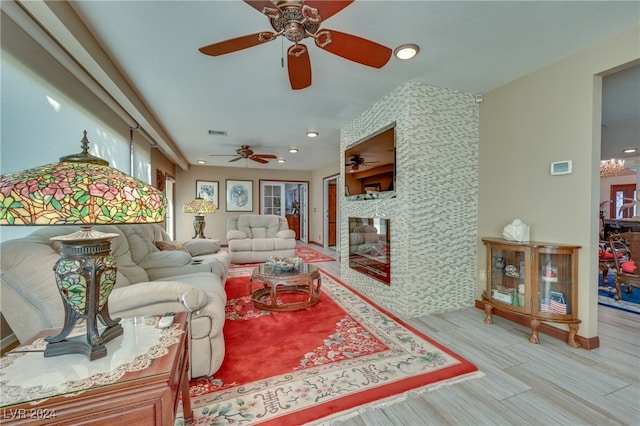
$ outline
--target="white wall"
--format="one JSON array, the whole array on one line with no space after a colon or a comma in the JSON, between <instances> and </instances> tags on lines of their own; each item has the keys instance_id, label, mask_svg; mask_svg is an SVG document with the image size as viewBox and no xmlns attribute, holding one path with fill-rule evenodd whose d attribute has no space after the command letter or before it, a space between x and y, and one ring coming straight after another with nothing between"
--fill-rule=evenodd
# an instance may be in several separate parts
<instances>
[{"instance_id":1,"label":"white wall","mask_svg":"<svg viewBox=\"0 0 640 426\"><path fill-rule=\"evenodd\" d=\"M1 76L2 93L0 106L2 110L1 119L0 173L5 174L57 162L62 156L81 152L81 143L84 129L90 142L90 153L109 161L111 166L126 173L130 173L129 142L123 132L119 133L38 75L27 68L9 53L2 51ZM4 240L21 237L33 231L35 227L16 227L2 226L0 230L0 240Z\"/></svg>"},{"instance_id":2,"label":"white wall","mask_svg":"<svg viewBox=\"0 0 640 426\"><path fill-rule=\"evenodd\" d=\"M253 168L201 166L193 166L187 171L177 170L176 181L176 195L175 199L176 211L176 239L182 241L190 239L194 236L193 223L194 215L182 213L182 205L195 198L195 184L197 180L217 181L219 189L219 208L217 212L205 216L206 227L204 233L206 237L220 240L226 245L226 225L228 217L250 212L226 212L226 179L253 181L253 214L259 214L259 180L296 181L311 181L312 173L305 171L277 170ZM319 207L310 201L309 210Z\"/></svg>"},{"instance_id":3,"label":"white wall","mask_svg":"<svg viewBox=\"0 0 640 426\"><path fill-rule=\"evenodd\" d=\"M480 172L478 231L480 236L500 236L505 225L517 217L531 226L531 240L555 243L575 244L582 246L579 258L579 317L583 321L578 334L587 337L597 336L597 251L599 223L598 218L600 195L599 163L601 123L602 79L599 75L620 66L640 59L640 27L636 27L485 94L480 111ZM552 177L549 172L550 162L573 159L573 174ZM485 269L486 250L478 238L478 272ZM478 299L486 284L479 281L477 291Z\"/></svg>"}]
</instances>

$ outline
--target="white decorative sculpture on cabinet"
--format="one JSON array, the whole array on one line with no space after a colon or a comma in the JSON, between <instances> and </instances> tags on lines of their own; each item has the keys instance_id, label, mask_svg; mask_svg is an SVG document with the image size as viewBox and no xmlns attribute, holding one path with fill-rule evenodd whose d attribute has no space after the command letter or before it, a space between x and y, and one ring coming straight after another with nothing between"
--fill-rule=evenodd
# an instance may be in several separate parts
<instances>
[{"instance_id":1,"label":"white decorative sculpture on cabinet","mask_svg":"<svg viewBox=\"0 0 640 426\"><path fill-rule=\"evenodd\" d=\"M530 227L524 223L519 219L514 219L512 223L506 226L503 231L503 237L507 240L511 241L524 242L528 242L530 239Z\"/></svg>"}]
</instances>

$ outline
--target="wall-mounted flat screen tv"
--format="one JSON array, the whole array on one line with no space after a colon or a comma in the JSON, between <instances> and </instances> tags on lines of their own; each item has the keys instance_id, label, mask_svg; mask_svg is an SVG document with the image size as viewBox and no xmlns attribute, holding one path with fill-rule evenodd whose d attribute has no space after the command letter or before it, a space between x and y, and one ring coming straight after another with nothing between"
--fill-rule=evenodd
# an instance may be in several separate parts
<instances>
[{"instance_id":1,"label":"wall-mounted flat screen tv","mask_svg":"<svg viewBox=\"0 0 640 426\"><path fill-rule=\"evenodd\" d=\"M363 139L346 149L345 154L345 195L354 196L379 193L380 192L395 191L395 123L394 123Z\"/></svg>"}]
</instances>

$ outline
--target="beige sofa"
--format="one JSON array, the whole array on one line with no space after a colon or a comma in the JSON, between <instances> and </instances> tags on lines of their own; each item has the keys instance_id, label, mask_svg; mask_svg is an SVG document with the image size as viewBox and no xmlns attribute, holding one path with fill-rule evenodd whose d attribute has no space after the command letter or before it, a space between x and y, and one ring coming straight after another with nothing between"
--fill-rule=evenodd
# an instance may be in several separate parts
<instances>
[{"instance_id":1,"label":"beige sofa","mask_svg":"<svg viewBox=\"0 0 640 426\"><path fill-rule=\"evenodd\" d=\"M295 255L296 240L294 231L289 228L285 217L274 215L243 214L235 217L228 218L227 225L227 237L228 247L231 263L247 263L266 262L271 257L291 257Z\"/></svg>"},{"instance_id":2,"label":"beige sofa","mask_svg":"<svg viewBox=\"0 0 640 426\"><path fill-rule=\"evenodd\" d=\"M166 233L157 225L120 225L116 226L95 226L97 230L116 233L120 235L112 240L112 253L118 268L116 285L109 298L109 310L112 318L122 318L184 311L189 312L191 377L212 375L221 365L225 351L222 329L225 317L226 294L224 289L229 263L228 253L219 250L218 244L209 240L196 240L159 249L155 242L169 242ZM44 329L62 327L64 320L64 309L55 281L53 268L60 256L60 244L49 239L54 236L69 234L79 229L73 226L57 226L38 229L27 237L3 242L0 246L1 254L1 311L17 338L23 343ZM183 248L190 248L194 252L187 252Z\"/></svg>"}]
</instances>

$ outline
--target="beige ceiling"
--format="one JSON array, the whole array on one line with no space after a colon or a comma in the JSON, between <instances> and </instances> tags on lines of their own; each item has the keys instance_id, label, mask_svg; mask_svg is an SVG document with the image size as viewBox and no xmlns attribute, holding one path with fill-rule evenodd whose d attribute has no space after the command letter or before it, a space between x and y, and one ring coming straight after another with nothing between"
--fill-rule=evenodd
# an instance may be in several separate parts
<instances>
[{"instance_id":1,"label":"beige ceiling","mask_svg":"<svg viewBox=\"0 0 640 426\"><path fill-rule=\"evenodd\" d=\"M380 1L358 0L322 24L320 28L333 29L367 38L392 48L407 42L417 43L422 50L414 60L403 62L394 58L382 69L372 69L333 55L308 42L313 76L312 87L298 91L290 90L286 70L280 66L282 53L291 43L282 39L223 56L213 57L202 55L197 48L219 41L271 29L266 17L241 1L73 1L71 5L136 91L190 164L202 159L211 165L308 170L339 160L339 133L341 128L371 105L405 82L412 80L474 94L488 91L640 23L640 1L507 1ZM285 164L227 163L231 157L209 156L231 154L242 144L250 145L258 153L274 154L287 160ZM617 119L612 116L607 118L603 135L614 132ZM308 129L320 132L319 138L308 139L304 135ZM225 131L227 136L209 136L208 130ZM640 100L640 88L632 82L633 95ZM292 154L287 151L290 146L299 147L299 153ZM626 119L639 121L637 109L634 116Z\"/></svg>"}]
</instances>

